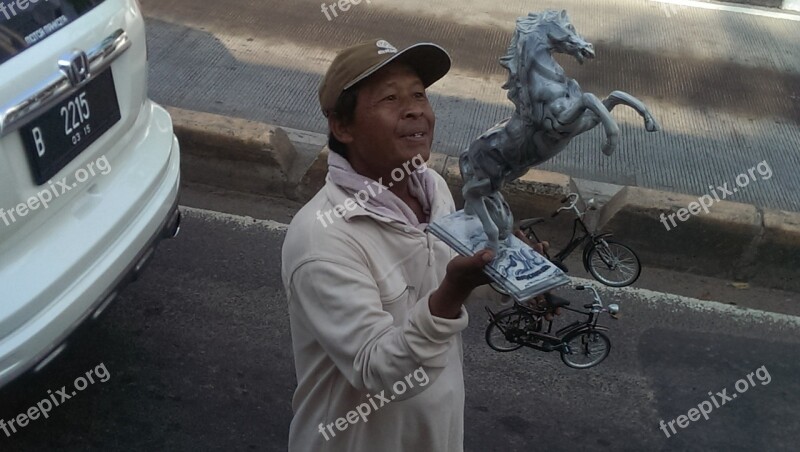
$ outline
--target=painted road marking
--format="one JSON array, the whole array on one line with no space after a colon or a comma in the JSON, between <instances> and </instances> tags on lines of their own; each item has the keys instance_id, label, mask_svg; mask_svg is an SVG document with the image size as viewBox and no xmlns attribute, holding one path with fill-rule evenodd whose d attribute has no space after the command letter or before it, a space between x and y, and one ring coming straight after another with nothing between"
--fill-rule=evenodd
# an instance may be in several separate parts
<instances>
[{"instance_id":1,"label":"painted road marking","mask_svg":"<svg viewBox=\"0 0 800 452\"><path fill-rule=\"evenodd\" d=\"M203 217L214 220L245 227L260 226L272 231L284 231L288 230L288 225L274 221L258 219L248 216L242 216L195 208L183 206L180 209L182 213L189 217Z\"/></svg>"},{"instance_id":2,"label":"painted road marking","mask_svg":"<svg viewBox=\"0 0 800 452\"><path fill-rule=\"evenodd\" d=\"M722 11L738 13L792 21L800 21L800 14L795 14L769 10L740 6L736 6L729 4L710 3L694 0L650 0L652 2L697 8Z\"/></svg>"}]
</instances>

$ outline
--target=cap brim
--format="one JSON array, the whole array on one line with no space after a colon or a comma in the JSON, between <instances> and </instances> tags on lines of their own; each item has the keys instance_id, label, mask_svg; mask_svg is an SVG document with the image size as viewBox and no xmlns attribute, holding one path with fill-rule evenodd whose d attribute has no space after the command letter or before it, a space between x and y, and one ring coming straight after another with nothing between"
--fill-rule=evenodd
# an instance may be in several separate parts
<instances>
[{"instance_id":1,"label":"cap brim","mask_svg":"<svg viewBox=\"0 0 800 452\"><path fill-rule=\"evenodd\" d=\"M449 70L451 66L451 58L445 49L433 43L418 43L400 51L384 61L368 69L344 87L345 91L392 62L400 61L408 65L416 71L426 88L442 78Z\"/></svg>"}]
</instances>

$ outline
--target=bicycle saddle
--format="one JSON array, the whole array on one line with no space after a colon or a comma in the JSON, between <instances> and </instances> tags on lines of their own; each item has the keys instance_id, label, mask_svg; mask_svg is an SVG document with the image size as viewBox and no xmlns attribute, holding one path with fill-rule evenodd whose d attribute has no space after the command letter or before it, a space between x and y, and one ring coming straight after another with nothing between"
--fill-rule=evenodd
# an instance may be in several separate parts
<instances>
[{"instance_id":1,"label":"bicycle saddle","mask_svg":"<svg viewBox=\"0 0 800 452\"><path fill-rule=\"evenodd\" d=\"M551 307L556 308L565 306L569 306L571 302L563 298L553 295L549 294L545 294L545 299Z\"/></svg>"},{"instance_id":2,"label":"bicycle saddle","mask_svg":"<svg viewBox=\"0 0 800 452\"><path fill-rule=\"evenodd\" d=\"M520 229L526 229L537 224L543 223L546 220L543 218L529 218L531 219L526 219L521 221L520 224Z\"/></svg>"}]
</instances>

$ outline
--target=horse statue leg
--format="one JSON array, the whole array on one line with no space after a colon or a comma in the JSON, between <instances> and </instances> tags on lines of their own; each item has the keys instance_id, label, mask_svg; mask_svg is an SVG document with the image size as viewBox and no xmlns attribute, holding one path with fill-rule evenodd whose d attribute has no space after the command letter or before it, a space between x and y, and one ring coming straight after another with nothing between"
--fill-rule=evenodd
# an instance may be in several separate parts
<instances>
[{"instance_id":1,"label":"horse statue leg","mask_svg":"<svg viewBox=\"0 0 800 452\"><path fill-rule=\"evenodd\" d=\"M500 192L498 191L484 198L484 202L487 207L490 217L498 229L498 239L504 242L511 233L513 222L513 214L509 206Z\"/></svg>"},{"instance_id":2,"label":"horse statue leg","mask_svg":"<svg viewBox=\"0 0 800 452\"><path fill-rule=\"evenodd\" d=\"M494 221L485 201L490 199L488 188L490 188L490 182L488 179L478 180L473 179L465 182L462 192L465 202L464 212L469 215L476 215L479 219L487 236L487 246L496 252L499 246L500 229Z\"/></svg>"},{"instance_id":3,"label":"horse statue leg","mask_svg":"<svg viewBox=\"0 0 800 452\"><path fill-rule=\"evenodd\" d=\"M459 161L459 165L464 185L461 192L465 202L464 212L468 215L476 215L479 219L488 238L487 246L497 252L499 245L500 230L492 217L492 215L486 205L485 200L492 196L491 181L487 178L478 178L473 169L466 152L461 154Z\"/></svg>"},{"instance_id":4,"label":"horse statue leg","mask_svg":"<svg viewBox=\"0 0 800 452\"><path fill-rule=\"evenodd\" d=\"M621 104L629 106L636 111L644 119L645 127L648 132L654 132L660 130L661 128L658 122L649 111L644 103L637 98L625 92L616 90L610 93L608 97L602 101L603 104L610 113L615 106Z\"/></svg>"},{"instance_id":5,"label":"horse statue leg","mask_svg":"<svg viewBox=\"0 0 800 452\"><path fill-rule=\"evenodd\" d=\"M602 123L606 132L607 140L602 150L605 155L611 155L618 145L620 132L617 124L604 104L593 93L584 93L554 118L560 125L553 128L562 133L569 133L571 138L595 127L598 123Z\"/></svg>"},{"instance_id":6,"label":"horse statue leg","mask_svg":"<svg viewBox=\"0 0 800 452\"><path fill-rule=\"evenodd\" d=\"M607 140L602 149L603 153L608 156L613 153L618 145L620 132L618 126L608 110L598 97L591 93L585 93L580 97L584 106L595 114L603 125L606 133Z\"/></svg>"}]
</instances>

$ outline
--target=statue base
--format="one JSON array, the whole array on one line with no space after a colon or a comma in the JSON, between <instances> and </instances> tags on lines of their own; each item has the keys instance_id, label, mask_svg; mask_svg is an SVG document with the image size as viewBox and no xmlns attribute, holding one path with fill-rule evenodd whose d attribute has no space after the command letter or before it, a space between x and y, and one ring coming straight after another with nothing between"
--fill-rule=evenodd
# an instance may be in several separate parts
<instances>
[{"instance_id":1,"label":"statue base","mask_svg":"<svg viewBox=\"0 0 800 452\"><path fill-rule=\"evenodd\" d=\"M503 291L510 295L518 301L522 302L571 282L566 274L544 257L515 236L509 235L505 240L501 241L495 259L485 267L485 271ZM427 230L462 255L470 256L487 247L488 239L477 216L465 214L463 209L429 224Z\"/></svg>"}]
</instances>

